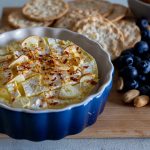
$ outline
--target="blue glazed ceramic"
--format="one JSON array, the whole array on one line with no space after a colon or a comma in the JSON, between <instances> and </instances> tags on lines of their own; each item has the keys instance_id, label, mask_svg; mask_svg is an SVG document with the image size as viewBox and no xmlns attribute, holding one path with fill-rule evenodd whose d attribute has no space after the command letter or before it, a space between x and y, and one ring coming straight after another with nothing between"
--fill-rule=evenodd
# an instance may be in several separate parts
<instances>
[{"instance_id":1,"label":"blue glazed ceramic","mask_svg":"<svg viewBox=\"0 0 150 150\"><path fill-rule=\"evenodd\" d=\"M112 86L112 77L114 69L112 64L110 58L106 52L104 52L99 44L87 38L82 35L63 29L48 28L38 27L39 28L34 28L20 29L9 32L4 33L0 35L0 46L2 46L10 42L10 41L19 40L23 39L29 36L34 35L44 36L72 41L81 47L88 52L95 58L98 65L100 83L93 93L82 102L78 104L74 104L62 109L58 109L56 110L52 109L46 110L40 110L36 111L34 110L20 109L12 108L0 103L0 133L4 133L13 138L18 139L25 139L33 141L54 140L58 140L63 138L68 135L72 135L81 132L84 128L94 124L98 116L98 115L102 113L110 91Z\"/></svg>"}]
</instances>

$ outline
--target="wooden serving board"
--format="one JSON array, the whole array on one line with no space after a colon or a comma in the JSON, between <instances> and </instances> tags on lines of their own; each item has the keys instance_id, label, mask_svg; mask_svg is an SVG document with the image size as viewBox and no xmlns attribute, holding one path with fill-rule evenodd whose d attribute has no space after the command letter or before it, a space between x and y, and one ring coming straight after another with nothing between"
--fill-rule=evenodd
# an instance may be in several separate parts
<instances>
[{"instance_id":1,"label":"wooden serving board","mask_svg":"<svg viewBox=\"0 0 150 150\"><path fill-rule=\"evenodd\" d=\"M67 137L70 138L134 138L140 138L150 137L150 108L149 106L142 108L134 108L133 106L125 105L123 104L121 100L122 94L116 92L116 78L115 77L114 81L114 85L103 113L99 117L96 123L90 127L86 128L84 131L79 134ZM3 12L2 22L4 25L7 24L7 17L10 12L19 8L5 8ZM0 138L7 138L8 136L1 134L0 133Z\"/></svg>"}]
</instances>

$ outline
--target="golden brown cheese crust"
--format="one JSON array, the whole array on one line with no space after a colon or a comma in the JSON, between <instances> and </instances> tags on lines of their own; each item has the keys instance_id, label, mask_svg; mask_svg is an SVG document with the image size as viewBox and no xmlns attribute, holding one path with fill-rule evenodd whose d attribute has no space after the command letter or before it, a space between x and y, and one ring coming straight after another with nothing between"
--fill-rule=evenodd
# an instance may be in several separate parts
<instances>
[{"instance_id":1,"label":"golden brown cheese crust","mask_svg":"<svg viewBox=\"0 0 150 150\"><path fill-rule=\"evenodd\" d=\"M96 63L93 57L72 42L49 38L44 38L36 36L31 36L22 41L13 43L0 50L0 61L1 68L0 71L0 78L2 90L0 90L0 99L2 99L6 102L12 107L33 109L38 109L59 108L67 106L73 103L77 103L83 101L85 97L89 95L92 90L97 83L98 77L98 71ZM1 93L6 90L5 94ZM11 58L7 57L11 55Z\"/></svg>"}]
</instances>

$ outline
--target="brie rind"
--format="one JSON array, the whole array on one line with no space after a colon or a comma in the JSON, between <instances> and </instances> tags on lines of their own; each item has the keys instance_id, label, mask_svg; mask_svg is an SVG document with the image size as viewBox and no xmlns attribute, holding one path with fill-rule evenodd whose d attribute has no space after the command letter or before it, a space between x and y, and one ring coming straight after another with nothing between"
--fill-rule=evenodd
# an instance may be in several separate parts
<instances>
[{"instance_id":1,"label":"brie rind","mask_svg":"<svg viewBox=\"0 0 150 150\"><path fill-rule=\"evenodd\" d=\"M41 83L41 79L40 75L35 75L37 76L34 76L21 83L24 90L26 96L29 97L37 95L44 92L44 91L48 91L48 88L42 85Z\"/></svg>"},{"instance_id":2,"label":"brie rind","mask_svg":"<svg viewBox=\"0 0 150 150\"><path fill-rule=\"evenodd\" d=\"M15 82L11 83L8 83L6 86L9 92L13 98L16 98L21 96L21 94L19 90L18 91L17 83Z\"/></svg>"},{"instance_id":3,"label":"brie rind","mask_svg":"<svg viewBox=\"0 0 150 150\"><path fill-rule=\"evenodd\" d=\"M17 65L18 64L25 63L23 62L28 62L29 60L29 58L25 55L23 55L21 56L10 64L9 67L10 68Z\"/></svg>"},{"instance_id":4,"label":"brie rind","mask_svg":"<svg viewBox=\"0 0 150 150\"><path fill-rule=\"evenodd\" d=\"M50 38L48 38L48 43L50 48L52 48L52 51L58 54L61 54L63 49L60 45L59 42L61 40Z\"/></svg>"},{"instance_id":5,"label":"brie rind","mask_svg":"<svg viewBox=\"0 0 150 150\"><path fill-rule=\"evenodd\" d=\"M13 107L18 108L31 108L29 107L34 108L35 108L35 105L37 109L39 106L40 105L36 105L38 100L41 100L43 98L40 96L36 96L34 97L22 97L16 98L14 102L12 104Z\"/></svg>"},{"instance_id":6,"label":"brie rind","mask_svg":"<svg viewBox=\"0 0 150 150\"><path fill-rule=\"evenodd\" d=\"M10 79L9 83L12 82L21 82L25 81L25 79L24 75L20 74L18 75L11 80Z\"/></svg>"},{"instance_id":7,"label":"brie rind","mask_svg":"<svg viewBox=\"0 0 150 150\"><path fill-rule=\"evenodd\" d=\"M78 85L65 85L67 86L63 86L60 90L59 97L65 99L69 99L76 98L80 97L82 93L81 92L80 86Z\"/></svg>"},{"instance_id":8,"label":"brie rind","mask_svg":"<svg viewBox=\"0 0 150 150\"><path fill-rule=\"evenodd\" d=\"M45 50L46 46L46 44L43 38L38 36L31 36L27 38L22 42L22 48L33 50L35 50L35 48L40 48L43 52Z\"/></svg>"}]
</instances>

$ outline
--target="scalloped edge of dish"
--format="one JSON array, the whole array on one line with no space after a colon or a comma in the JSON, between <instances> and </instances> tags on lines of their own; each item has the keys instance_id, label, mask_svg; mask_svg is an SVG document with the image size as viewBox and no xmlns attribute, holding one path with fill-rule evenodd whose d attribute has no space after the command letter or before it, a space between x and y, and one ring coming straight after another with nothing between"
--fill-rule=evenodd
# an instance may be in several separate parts
<instances>
[{"instance_id":1,"label":"scalloped edge of dish","mask_svg":"<svg viewBox=\"0 0 150 150\"><path fill-rule=\"evenodd\" d=\"M108 74L107 74L105 83L103 85L102 84L98 90L98 92L89 96L84 100L81 103L71 104L70 105L63 108L58 109L54 109L38 110L33 110L21 108L15 108L5 105L7 104L0 103L0 107L13 111L28 113L36 113L34 114L41 113L46 113L59 112L69 110L76 107L83 105L85 106L86 105L96 97L97 98L101 96L105 89L106 88L107 88L112 81L112 77L114 72L114 68L109 55L108 53L104 51L100 44L88 38L83 35L76 33L66 29L59 28L41 27L32 27L30 28L18 29L11 31L0 34L0 39L5 37L6 36L13 34L16 34L14 33L15 31L17 35L18 34L24 31L25 32L29 32L35 30L34 33L37 29L37 33L40 28L41 31L41 29L45 30L49 30L55 34L55 32L60 32L60 33L64 31L71 33L76 39L79 35L79 37L87 41L91 44L95 44L95 45L99 46L99 48L103 54L103 55L109 63L109 69Z\"/></svg>"}]
</instances>

